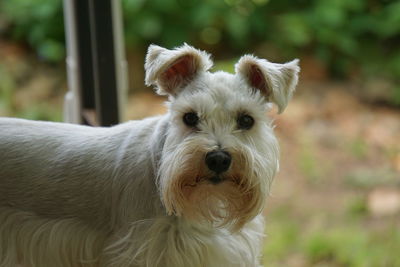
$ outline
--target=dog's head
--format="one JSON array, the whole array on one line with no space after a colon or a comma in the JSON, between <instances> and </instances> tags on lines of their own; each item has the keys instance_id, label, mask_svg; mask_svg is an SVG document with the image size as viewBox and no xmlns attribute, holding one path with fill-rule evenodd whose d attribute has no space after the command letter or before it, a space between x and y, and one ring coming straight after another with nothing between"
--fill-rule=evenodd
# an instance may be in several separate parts
<instances>
[{"instance_id":1,"label":"dog's head","mask_svg":"<svg viewBox=\"0 0 400 267\"><path fill-rule=\"evenodd\" d=\"M228 226L234 229L238 229L261 212L272 180L279 167L279 151L271 120L267 118L266 113L273 101L278 107L279 113L284 110L294 91L298 78L299 69L297 60L284 64L277 64L248 55L242 57L235 66L236 74L230 74L223 72L209 73L212 63L208 54L187 45L171 50L151 44L146 59L146 85L156 85L158 94L165 94L169 96L169 113L170 123L161 157L161 162L158 175L158 184L162 201L168 213L184 217L193 221L207 221L215 225Z\"/></svg>"}]
</instances>

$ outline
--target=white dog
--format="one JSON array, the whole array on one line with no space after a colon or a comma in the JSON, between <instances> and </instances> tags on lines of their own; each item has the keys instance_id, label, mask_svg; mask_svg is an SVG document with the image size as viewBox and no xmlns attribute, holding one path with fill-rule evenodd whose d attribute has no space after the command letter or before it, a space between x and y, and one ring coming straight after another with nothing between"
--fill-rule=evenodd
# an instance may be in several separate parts
<instances>
[{"instance_id":1,"label":"white dog","mask_svg":"<svg viewBox=\"0 0 400 267\"><path fill-rule=\"evenodd\" d=\"M99 266L196 267L259 266L264 225L261 213L272 180L278 169L278 145L271 121L265 114L273 102L283 112L297 84L299 67L297 60L284 64L277 64L248 55L242 57L236 65L236 73L209 72L212 62L209 55L187 45L171 50L153 45L149 47L146 61L146 85L157 85L157 93L169 95L169 111L166 115L138 121L132 121L108 128L98 128L68 124L5 118L0 119L0 267L22 266L27 267Z\"/></svg>"}]
</instances>

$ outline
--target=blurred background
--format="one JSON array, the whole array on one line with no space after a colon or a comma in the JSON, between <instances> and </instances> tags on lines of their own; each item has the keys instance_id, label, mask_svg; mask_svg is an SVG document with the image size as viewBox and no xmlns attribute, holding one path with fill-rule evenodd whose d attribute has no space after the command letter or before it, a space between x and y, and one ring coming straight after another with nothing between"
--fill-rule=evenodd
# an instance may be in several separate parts
<instances>
[{"instance_id":1,"label":"blurred background","mask_svg":"<svg viewBox=\"0 0 400 267\"><path fill-rule=\"evenodd\" d=\"M249 53L277 62L285 62L299 57L301 66L300 81L296 94L285 112L278 116L275 111L268 115L275 117L276 131L281 144L281 171L275 181L265 212L267 223L264 257L264 266L400 266L400 1L380 0L130 0L122 0L126 48L129 67L129 103L126 108L128 119L137 119L165 112L164 98L155 96L151 89L144 86L143 75L144 56L148 45L152 43L171 48L185 42L212 53L216 62L214 70L220 69L231 72L235 63L242 54ZM1 0L0 5L0 116L12 116L32 119L62 121L63 97L67 90L65 61L66 57L62 0Z\"/></svg>"}]
</instances>

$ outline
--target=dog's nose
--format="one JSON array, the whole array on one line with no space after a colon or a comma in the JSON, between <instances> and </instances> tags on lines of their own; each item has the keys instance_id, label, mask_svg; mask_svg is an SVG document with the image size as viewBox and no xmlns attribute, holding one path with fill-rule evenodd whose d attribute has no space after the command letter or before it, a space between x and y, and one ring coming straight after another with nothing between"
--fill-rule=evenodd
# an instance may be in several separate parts
<instances>
[{"instance_id":1,"label":"dog's nose","mask_svg":"<svg viewBox=\"0 0 400 267\"><path fill-rule=\"evenodd\" d=\"M227 171L230 166L231 162L231 156L228 152L219 150L217 151L212 151L207 153L205 158L206 164L211 171L213 171L218 174Z\"/></svg>"}]
</instances>

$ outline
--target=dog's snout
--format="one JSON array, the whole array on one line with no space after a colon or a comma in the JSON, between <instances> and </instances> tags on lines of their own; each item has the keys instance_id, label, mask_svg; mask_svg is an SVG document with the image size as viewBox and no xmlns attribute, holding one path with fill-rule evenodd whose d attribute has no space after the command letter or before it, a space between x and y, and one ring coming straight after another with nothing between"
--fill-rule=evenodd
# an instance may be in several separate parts
<instances>
[{"instance_id":1,"label":"dog's snout","mask_svg":"<svg viewBox=\"0 0 400 267\"><path fill-rule=\"evenodd\" d=\"M205 158L206 164L211 171L213 171L218 174L227 171L231 164L231 156L228 152L219 150L217 151L212 151L207 153Z\"/></svg>"}]
</instances>

